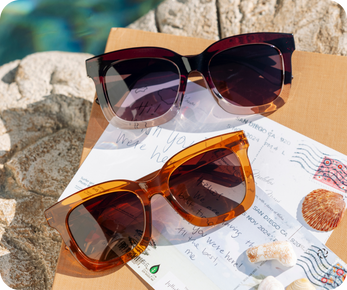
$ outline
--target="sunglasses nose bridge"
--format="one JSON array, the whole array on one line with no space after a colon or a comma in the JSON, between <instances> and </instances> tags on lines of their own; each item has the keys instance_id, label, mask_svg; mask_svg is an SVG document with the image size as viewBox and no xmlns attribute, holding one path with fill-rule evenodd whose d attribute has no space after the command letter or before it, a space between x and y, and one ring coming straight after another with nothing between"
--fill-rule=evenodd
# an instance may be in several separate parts
<instances>
[{"instance_id":1,"label":"sunglasses nose bridge","mask_svg":"<svg viewBox=\"0 0 347 290\"><path fill-rule=\"evenodd\" d=\"M211 55L204 52L202 53L197 55L191 56L187 56L187 60L185 61L188 61L191 69L189 72L188 77L193 81L207 88L212 92L211 90L214 89L214 86L210 79L209 72L208 74L208 69L209 61L211 57ZM202 77L203 81L201 79Z\"/></svg>"},{"instance_id":2,"label":"sunglasses nose bridge","mask_svg":"<svg viewBox=\"0 0 347 290\"><path fill-rule=\"evenodd\" d=\"M148 199L150 200L154 195L158 194L165 195L163 189L161 178L160 176L156 176L156 177L152 179L145 182L140 182L139 185L141 188L146 194Z\"/></svg>"},{"instance_id":3,"label":"sunglasses nose bridge","mask_svg":"<svg viewBox=\"0 0 347 290\"><path fill-rule=\"evenodd\" d=\"M205 65L204 65L205 63L203 54L198 54L196 55L184 57L186 58L185 62L189 63L189 67L190 69L188 72L188 73L197 71L201 73L203 73Z\"/></svg>"}]
</instances>

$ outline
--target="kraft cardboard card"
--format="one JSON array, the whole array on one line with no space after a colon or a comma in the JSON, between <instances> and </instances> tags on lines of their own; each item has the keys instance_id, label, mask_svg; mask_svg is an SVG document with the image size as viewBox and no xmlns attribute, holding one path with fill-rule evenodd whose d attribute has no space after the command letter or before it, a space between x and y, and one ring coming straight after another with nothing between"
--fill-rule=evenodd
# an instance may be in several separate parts
<instances>
[{"instance_id":1,"label":"kraft cardboard card","mask_svg":"<svg viewBox=\"0 0 347 290\"><path fill-rule=\"evenodd\" d=\"M327 158L337 165L336 161L346 164L339 152L346 154L345 144L347 137L333 125L346 119L343 108L347 107L341 96L346 92L346 76L342 73L347 67L347 58L300 52L295 51L293 57L293 70L294 78L289 102L280 110L268 117L310 138L303 140L288 138L288 134L274 133L272 127L262 123L266 118L248 120L238 115L230 124L211 120L210 131L244 129L252 146L257 148L250 156L258 180L257 184L264 196L277 203L281 198L275 194L283 183L284 177L275 183L271 178L263 161L264 152L271 154L293 169L302 172L302 179L310 179L309 186L301 189L307 193L315 187L332 188L329 182L321 182L318 173L324 169L324 164ZM152 289L146 282L150 277L151 271L158 271L154 274L166 273L161 278L152 283L153 287L175 286L167 281L175 281L176 285L185 286L192 282L183 278L171 271L164 272L165 267L138 259L131 265L97 274L88 272L72 261L67 251L62 250L53 289L64 289L67 282L79 289L91 289L101 285L106 289L113 289L115 285L129 289ZM112 29L106 50L111 50L140 45L166 46L183 54L199 53L212 41L143 32L124 29ZM209 262L215 261L216 267L224 267L221 261L225 261L234 267L243 263L230 255L227 247L217 244L212 236L200 237L199 247L189 239L197 229L189 229L181 226L176 234L182 234L181 242L171 247L185 259L198 258L210 258ZM272 220L260 206L252 207L252 215L245 216L245 222L267 239L276 239L276 233L281 234L284 225L277 229L267 221ZM86 138L84 158L94 145L106 126L99 109L94 104L91 120ZM311 232L313 238L324 242L328 238L327 244L341 259L346 259L343 248L345 220L331 235L320 237L320 233ZM305 253L317 252L322 258L328 249L324 247L312 248L306 243L287 234L298 245L298 255L302 261L308 261ZM170 144L175 143L184 147L199 140L198 138L186 139L184 143L181 134L182 128L176 127L175 134L167 136L165 151ZM333 281L326 275L337 272L343 265L343 261L327 260L331 265L330 272L320 274L320 280ZM252 271L244 270L243 274L254 278L245 280L242 287L256 282L254 276L261 275L261 270L255 271L252 277ZM148 146L148 153L153 155L158 161L166 152L151 151ZM205 107L200 107L195 105L194 112L198 112L199 108L202 115L195 114L197 120L207 112ZM327 101L326 95L332 93L336 96L336 102L332 103ZM215 256L207 248L214 245L221 252ZM136 267L146 275L140 278L129 266L136 270ZM120 143L128 138L119 134L117 138ZM325 118L321 113L326 110L330 111L329 118ZM289 210L291 216L298 218L294 208ZM130 140L137 140L141 134L134 133ZM82 182L99 182L83 177ZM206 270L197 267L196 273L205 273ZM188 105L194 106L193 95L189 101ZM306 266L302 262L300 271L305 272ZM297 232L310 230L304 226ZM145 174L138 173L138 177L148 174L151 166ZM229 225L236 233L237 226ZM109 129L104 134L116 133ZM333 188L335 191L343 193L341 189ZM164 234L161 241L167 240ZM216 128L223 124L225 128ZM300 203L300 199L291 203ZM120 178L120 176L115 176L111 179ZM320 156L312 158L316 153ZM319 147L323 144L329 147ZM286 204L286 198L281 201ZM317 119L317 115L324 117ZM155 251L149 247L148 251ZM299 176L298 183L302 182ZM318 147L316 141L321 143ZM310 162L315 162L312 167ZM332 152L330 147L336 150ZM156 247L160 250L164 247ZM193 134L197 132L187 132Z\"/></svg>"}]
</instances>

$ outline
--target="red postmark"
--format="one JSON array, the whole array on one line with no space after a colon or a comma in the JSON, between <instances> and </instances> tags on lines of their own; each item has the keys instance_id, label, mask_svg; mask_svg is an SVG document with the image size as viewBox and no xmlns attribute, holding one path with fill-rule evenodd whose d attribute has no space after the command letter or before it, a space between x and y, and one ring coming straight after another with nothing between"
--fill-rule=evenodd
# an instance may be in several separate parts
<instances>
[{"instance_id":1,"label":"red postmark","mask_svg":"<svg viewBox=\"0 0 347 290\"><path fill-rule=\"evenodd\" d=\"M347 193L347 166L339 161L329 157L325 156L322 161L315 173L313 177L314 179L332 187Z\"/></svg>"}]
</instances>

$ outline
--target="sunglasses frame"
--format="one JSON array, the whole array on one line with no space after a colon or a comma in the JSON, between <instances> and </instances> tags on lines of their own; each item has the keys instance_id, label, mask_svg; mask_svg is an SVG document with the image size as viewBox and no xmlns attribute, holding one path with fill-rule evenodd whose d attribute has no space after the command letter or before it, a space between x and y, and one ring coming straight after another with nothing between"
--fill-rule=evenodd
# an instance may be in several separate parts
<instances>
[{"instance_id":1,"label":"sunglasses frame","mask_svg":"<svg viewBox=\"0 0 347 290\"><path fill-rule=\"evenodd\" d=\"M176 154L166 162L162 168L154 174L150 174L150 179L143 178L137 181L121 180L110 181L95 185L80 191L68 197L57 203L45 211L45 216L48 224L59 232L66 246L78 262L87 269L95 271L99 271L114 267L125 263L139 255L146 249L151 239L151 229L152 225L150 200L156 194L161 194L169 203L180 216L192 224L198 226L212 226L233 219L250 208L255 198L255 186L254 179L250 163L247 154L249 144L246 137L242 131L237 131L210 138L193 145ZM129 252L122 256L109 261L100 261L88 258L78 246L69 229L68 220L70 213L79 205L91 199L107 194L128 191L134 193L140 200L143 206L145 227L142 237L138 244ZM223 148L232 151L239 160L242 170L245 186L245 196L242 202L235 208L229 212L212 218L203 218L192 215L185 210L171 193L169 187L169 182L171 174L180 166L187 161L203 153L213 150Z\"/></svg>"},{"instance_id":2,"label":"sunglasses frame","mask_svg":"<svg viewBox=\"0 0 347 290\"><path fill-rule=\"evenodd\" d=\"M237 35L222 39L212 44L201 53L196 55L188 56L183 56L171 50L158 47L141 47L124 49L103 54L86 60L87 75L93 79L95 85L99 103L106 118L111 124L120 128L129 129L140 129L148 127L157 126L167 122L176 116L180 109L186 89L188 77L191 72L199 72L203 77L206 85L210 90L219 105L226 111L230 113L243 115L265 113L272 112L283 106L288 100L292 77L291 57L295 47L293 35L288 33L262 32ZM113 110L107 91L105 81L106 74L110 66L120 61L127 60L136 59L139 58L155 58L165 60L170 62L176 66L180 76L179 81L179 86L175 101L167 112L160 116L153 119L141 121L127 121L119 118ZM263 44L268 45L276 49L281 57L283 70L282 87L279 95L272 102L257 106L241 106L233 104L226 100L217 90L212 80L209 70L209 64L212 58L217 54L231 48L242 46L252 44Z\"/></svg>"}]
</instances>

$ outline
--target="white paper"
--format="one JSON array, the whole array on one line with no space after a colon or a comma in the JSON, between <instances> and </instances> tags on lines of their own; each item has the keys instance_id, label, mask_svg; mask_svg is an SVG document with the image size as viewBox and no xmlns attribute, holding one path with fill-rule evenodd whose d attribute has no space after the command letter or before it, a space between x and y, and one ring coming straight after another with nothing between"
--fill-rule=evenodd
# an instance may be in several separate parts
<instances>
[{"instance_id":1,"label":"white paper","mask_svg":"<svg viewBox=\"0 0 347 290\"><path fill-rule=\"evenodd\" d=\"M291 216L277 203L269 197L258 187L255 201L250 209L242 215L233 220L214 227L198 227L190 224L179 216L166 202L161 196L154 201L153 223L154 229L153 239L155 247L150 246L146 252L127 264L138 273L152 286L156 289L158 281L163 281L168 271L179 280L179 290L183 285L188 289L242 289L246 290L258 285L261 280L270 275L275 276L284 286L288 286L293 280L306 277L312 282L317 289L332 289L341 284L346 276L346 265L332 252L323 244L303 227L296 219ZM292 245L297 257L297 264L293 267L285 267L276 260L253 264L249 262L245 252L250 247L265 243L288 240ZM154 265L159 265L159 271L154 275L148 275L150 268ZM159 234L157 229L161 229Z\"/></svg>"},{"instance_id":2,"label":"white paper","mask_svg":"<svg viewBox=\"0 0 347 290\"><path fill-rule=\"evenodd\" d=\"M198 229L180 218L160 195L152 200L153 216L153 241L158 246L149 248L140 256L128 264L155 289L163 289L167 286L177 289L250 289L267 275L274 275L286 286L295 278L307 277L320 285L328 285L315 280L326 278L330 270L337 269L337 263L345 270L345 265L330 251L323 244L332 232L323 233L312 229L303 220L300 207L304 197L313 190L322 188L337 192L346 197L346 156L264 117L258 115L249 117L230 115L217 105L210 92L189 82L189 91L185 98L179 115L163 126L139 130L122 130L109 125L62 195L60 200L88 186L109 180L118 179L136 180L161 168L171 156L195 143L210 137L242 129L248 138L250 145L248 154L253 170L257 187L257 197L251 209L244 214L226 225L221 225L211 229L204 228ZM287 240L292 243L298 256L304 261L289 269L284 269L278 263L268 262L261 265L251 265L245 258L245 251L248 247L275 240ZM309 271L315 271L315 265L306 265L313 251L319 250L330 259L324 271L311 275ZM329 281L329 289L338 285L336 274L335 282ZM151 271L159 264L159 270L154 275ZM326 260L319 260L321 266ZM165 208L165 212L155 208Z\"/></svg>"}]
</instances>

